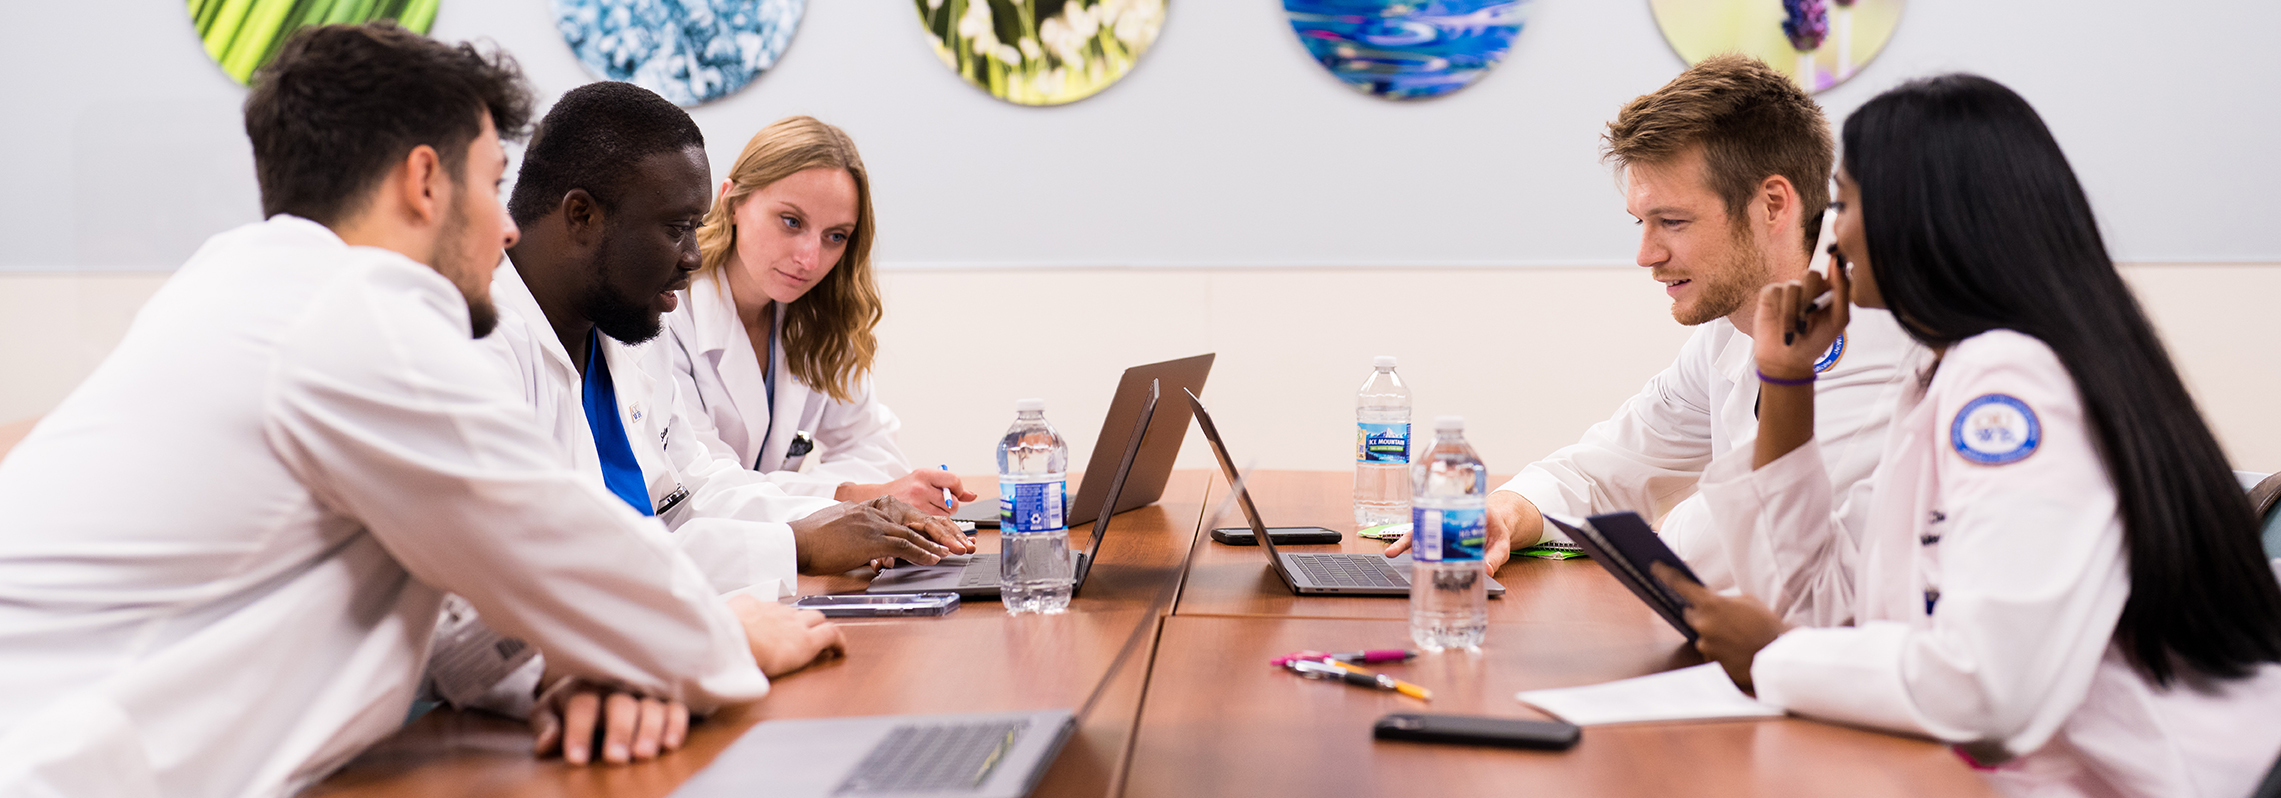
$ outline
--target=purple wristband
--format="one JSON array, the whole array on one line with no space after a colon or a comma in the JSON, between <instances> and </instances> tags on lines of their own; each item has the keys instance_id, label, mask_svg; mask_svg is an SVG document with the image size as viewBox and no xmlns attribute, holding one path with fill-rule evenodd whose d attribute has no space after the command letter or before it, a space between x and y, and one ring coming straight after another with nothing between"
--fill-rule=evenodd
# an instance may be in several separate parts
<instances>
[{"instance_id":1,"label":"purple wristband","mask_svg":"<svg viewBox=\"0 0 2281 798\"><path fill-rule=\"evenodd\" d=\"M1774 377L1767 374L1762 370L1758 370L1758 376L1762 382L1775 385L1792 387L1810 385L1816 381L1818 375L1813 374L1801 379L1787 379Z\"/></svg>"}]
</instances>

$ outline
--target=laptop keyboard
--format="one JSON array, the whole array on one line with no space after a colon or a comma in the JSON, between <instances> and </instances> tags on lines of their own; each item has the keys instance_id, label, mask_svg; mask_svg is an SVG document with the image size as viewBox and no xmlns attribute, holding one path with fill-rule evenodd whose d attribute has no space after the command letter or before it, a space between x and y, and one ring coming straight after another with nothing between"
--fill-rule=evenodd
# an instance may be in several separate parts
<instances>
[{"instance_id":1,"label":"laptop keyboard","mask_svg":"<svg viewBox=\"0 0 2281 798\"><path fill-rule=\"evenodd\" d=\"M998 554L980 554L974 555L962 572L958 587L965 588L991 586L999 585L1000 569Z\"/></svg>"},{"instance_id":2,"label":"laptop keyboard","mask_svg":"<svg viewBox=\"0 0 2281 798\"><path fill-rule=\"evenodd\" d=\"M999 722L897 727L865 756L845 782L835 789L834 796L905 792L970 791L982 784L1029 724L1025 719Z\"/></svg>"},{"instance_id":3,"label":"laptop keyboard","mask_svg":"<svg viewBox=\"0 0 2281 798\"><path fill-rule=\"evenodd\" d=\"M1288 561L1318 585L1330 587L1378 587L1393 588L1406 587L1410 584L1407 576L1374 555L1332 554L1287 554Z\"/></svg>"}]
</instances>

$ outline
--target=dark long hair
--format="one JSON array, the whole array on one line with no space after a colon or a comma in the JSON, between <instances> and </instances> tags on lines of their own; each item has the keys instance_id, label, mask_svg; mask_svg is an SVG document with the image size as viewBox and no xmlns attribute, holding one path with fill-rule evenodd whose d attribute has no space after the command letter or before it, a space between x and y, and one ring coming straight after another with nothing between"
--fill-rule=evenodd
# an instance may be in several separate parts
<instances>
[{"instance_id":1,"label":"dark long hair","mask_svg":"<svg viewBox=\"0 0 2281 798\"><path fill-rule=\"evenodd\" d=\"M2260 663L2281 661L2281 591L2261 549L2258 526L2224 456L2137 302L2112 265L2089 203L2055 139L2026 100L1994 81L1962 73L1914 81L1879 96L1852 115L1843 126L1843 163L1859 188L1871 271L1887 304L1914 339L1939 347L2000 327L2033 336L2052 350L2074 380L2119 499L2131 590L2114 636L2125 652L2156 684L2169 685L2181 664L2210 677L2245 677Z\"/></svg>"}]
</instances>

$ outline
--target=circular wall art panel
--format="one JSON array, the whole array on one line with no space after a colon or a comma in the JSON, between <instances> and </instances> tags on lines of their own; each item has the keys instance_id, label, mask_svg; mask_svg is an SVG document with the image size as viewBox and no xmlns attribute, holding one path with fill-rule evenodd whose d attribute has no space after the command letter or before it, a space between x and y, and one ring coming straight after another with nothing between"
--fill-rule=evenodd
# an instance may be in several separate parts
<instances>
[{"instance_id":1,"label":"circular wall art panel","mask_svg":"<svg viewBox=\"0 0 2281 798\"><path fill-rule=\"evenodd\" d=\"M1065 104L1094 95L1125 76L1155 40L1165 20L1167 0L913 0L938 57L965 80L1000 99L1023 105L1042 106Z\"/></svg>"},{"instance_id":2,"label":"circular wall art panel","mask_svg":"<svg viewBox=\"0 0 2281 798\"><path fill-rule=\"evenodd\" d=\"M1391 99L1413 99L1443 96L1468 86L1504 59L1515 36L1521 31L1530 0L1283 0L1291 25L1312 56L1333 75L1361 92Z\"/></svg>"},{"instance_id":3,"label":"circular wall art panel","mask_svg":"<svg viewBox=\"0 0 2281 798\"><path fill-rule=\"evenodd\" d=\"M679 105L692 106L733 94L774 65L788 46L804 12L804 0L553 0L557 24L567 44L591 73L602 79L629 82L647 88Z\"/></svg>"},{"instance_id":4,"label":"circular wall art panel","mask_svg":"<svg viewBox=\"0 0 2281 798\"><path fill-rule=\"evenodd\" d=\"M341 23L354 24L383 19L395 20L402 27L425 35L433 22L440 0L187 0L187 11L208 55L234 80L245 85L256 70L273 58L290 35L304 26Z\"/></svg>"},{"instance_id":5,"label":"circular wall art panel","mask_svg":"<svg viewBox=\"0 0 2281 798\"><path fill-rule=\"evenodd\" d=\"M1840 84L1864 68L1889 43L1904 9L1905 0L1648 0L1653 14L1672 49L1691 66L1715 54L1733 52L1756 57L1788 75L1808 91L1817 92Z\"/></svg>"}]
</instances>

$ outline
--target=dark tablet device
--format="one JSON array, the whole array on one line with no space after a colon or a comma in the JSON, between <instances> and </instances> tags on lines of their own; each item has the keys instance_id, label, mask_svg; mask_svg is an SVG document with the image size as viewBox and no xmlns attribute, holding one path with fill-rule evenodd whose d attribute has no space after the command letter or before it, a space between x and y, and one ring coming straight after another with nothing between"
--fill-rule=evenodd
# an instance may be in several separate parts
<instances>
[{"instance_id":1,"label":"dark tablet device","mask_svg":"<svg viewBox=\"0 0 2281 798\"><path fill-rule=\"evenodd\" d=\"M1326 528L1309 526L1305 527L1273 527L1267 528L1273 543L1280 545L1315 544L1332 544L1340 542L1343 533ZM1211 531L1212 539L1222 544L1241 546L1258 546L1253 530L1247 527L1217 528Z\"/></svg>"},{"instance_id":2,"label":"dark tablet device","mask_svg":"<svg viewBox=\"0 0 2281 798\"><path fill-rule=\"evenodd\" d=\"M1372 728L1375 739L1493 746L1565 751L1580 739L1580 728L1564 722L1462 715L1396 713L1380 718Z\"/></svg>"}]
</instances>

